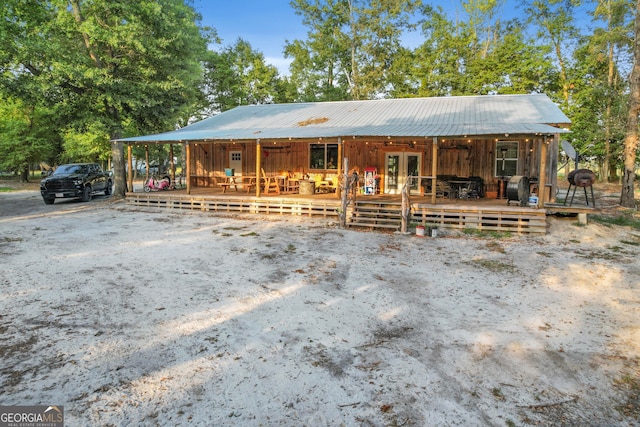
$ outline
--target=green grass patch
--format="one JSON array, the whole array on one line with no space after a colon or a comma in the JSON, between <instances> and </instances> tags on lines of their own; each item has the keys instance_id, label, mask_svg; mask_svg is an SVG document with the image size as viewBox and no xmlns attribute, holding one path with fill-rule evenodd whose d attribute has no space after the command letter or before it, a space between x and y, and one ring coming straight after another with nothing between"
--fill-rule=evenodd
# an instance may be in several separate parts
<instances>
[{"instance_id":1,"label":"green grass patch","mask_svg":"<svg viewBox=\"0 0 640 427\"><path fill-rule=\"evenodd\" d=\"M484 237L489 237L498 239L503 238L508 238L512 237L512 233L507 231L506 232L502 232L491 230L482 230L476 229L466 228L462 230L464 234L469 236Z\"/></svg>"},{"instance_id":2,"label":"green grass patch","mask_svg":"<svg viewBox=\"0 0 640 427\"><path fill-rule=\"evenodd\" d=\"M622 404L616 407L617 410L624 415L631 418L640 419L640 379L635 375L629 374L625 374L620 378L614 380L614 386L626 397L626 401Z\"/></svg>"},{"instance_id":3,"label":"green grass patch","mask_svg":"<svg viewBox=\"0 0 640 427\"><path fill-rule=\"evenodd\" d=\"M493 241L489 241L486 245L487 249L493 251L501 253L506 253L505 249L504 248L499 242L495 241L491 240Z\"/></svg>"},{"instance_id":4,"label":"green grass patch","mask_svg":"<svg viewBox=\"0 0 640 427\"><path fill-rule=\"evenodd\" d=\"M490 271L497 273L507 273L512 274L517 272L517 268L511 264L507 263L497 260L492 260L483 259L474 261L473 262L474 265L478 266Z\"/></svg>"},{"instance_id":5,"label":"green grass patch","mask_svg":"<svg viewBox=\"0 0 640 427\"><path fill-rule=\"evenodd\" d=\"M624 248L620 246L607 246L606 250L596 249L576 249L575 253L577 257L591 259L600 259L610 261L620 261L622 256L630 256L632 257L636 255L635 253Z\"/></svg>"},{"instance_id":6,"label":"green grass patch","mask_svg":"<svg viewBox=\"0 0 640 427\"><path fill-rule=\"evenodd\" d=\"M612 225L629 227L633 229L640 230L640 218L635 217L633 213L627 213L613 216L593 215L589 216L589 220L598 223L606 225Z\"/></svg>"}]
</instances>

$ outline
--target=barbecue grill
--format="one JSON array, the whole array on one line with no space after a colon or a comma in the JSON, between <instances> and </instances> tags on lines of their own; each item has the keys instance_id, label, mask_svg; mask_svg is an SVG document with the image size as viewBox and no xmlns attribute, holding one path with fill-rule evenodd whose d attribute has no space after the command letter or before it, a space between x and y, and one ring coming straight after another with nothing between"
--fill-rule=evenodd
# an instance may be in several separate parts
<instances>
[{"instance_id":1,"label":"barbecue grill","mask_svg":"<svg viewBox=\"0 0 640 427\"><path fill-rule=\"evenodd\" d=\"M592 205L595 209L595 202L593 190L593 184L596 179L595 173L587 169L576 169L569 173L567 177L569 183L569 187L567 191L567 196L565 199L564 204L565 206L572 186L574 187L569 206L573 204L575 194L577 187L582 187L584 190L586 205L589 206L589 197L587 191L588 186L590 189Z\"/></svg>"}]
</instances>

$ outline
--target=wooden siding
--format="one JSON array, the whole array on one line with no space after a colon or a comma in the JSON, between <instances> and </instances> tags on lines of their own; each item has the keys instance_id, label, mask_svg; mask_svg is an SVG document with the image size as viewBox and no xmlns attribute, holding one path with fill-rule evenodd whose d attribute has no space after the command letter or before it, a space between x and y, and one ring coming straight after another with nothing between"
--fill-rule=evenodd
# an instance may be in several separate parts
<instances>
[{"instance_id":1,"label":"wooden siding","mask_svg":"<svg viewBox=\"0 0 640 427\"><path fill-rule=\"evenodd\" d=\"M480 176L485 184L485 191L498 191L499 177L494 176L496 138L455 139L444 138L438 140L438 157L437 174L463 177ZM355 139L345 138L343 145L343 155L349 160L349 169L356 168L362 173L365 167L376 167L380 175L384 178L385 154L391 152L407 152L422 153L422 176L432 176L432 138ZM250 142L206 143L193 144L191 160L192 184L196 187L213 187L224 174L224 170L229 167L229 152L238 151L242 153L242 175L256 174L256 142ZM305 174L310 173L334 174L338 171L334 169L315 170L309 168L309 145L313 143L338 144L338 139L327 139L319 141L261 141L261 166L269 175L284 172ZM539 177L540 145L545 142L540 138L520 137L506 137L499 140L519 141L519 159L517 167L517 174L529 177ZM550 145L548 163L550 171L557 163L557 143ZM555 186L555 173L550 175Z\"/></svg>"}]
</instances>

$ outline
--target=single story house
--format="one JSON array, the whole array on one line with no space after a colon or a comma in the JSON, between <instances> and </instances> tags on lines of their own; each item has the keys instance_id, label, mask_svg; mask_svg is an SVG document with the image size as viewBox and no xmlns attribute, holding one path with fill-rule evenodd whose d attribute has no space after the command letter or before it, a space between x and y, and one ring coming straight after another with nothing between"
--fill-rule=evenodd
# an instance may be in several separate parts
<instances>
[{"instance_id":1,"label":"single story house","mask_svg":"<svg viewBox=\"0 0 640 427\"><path fill-rule=\"evenodd\" d=\"M554 200L555 196L560 135L569 132L570 119L545 94L525 94L391 99L240 106L175 131L121 139L124 144L184 144L186 153L186 174L187 192L194 187L214 187L232 170L235 175L282 174L319 177L324 180L333 180L341 174L355 170L361 174L365 171L375 171L377 191L384 194L398 194L407 180L413 191L424 192L426 187L436 188L438 176L473 177L482 180L484 196L495 197L510 176L525 176L539 184L541 202ZM256 196L261 196L261 185L256 185ZM435 203L436 191L427 192Z\"/></svg>"}]
</instances>

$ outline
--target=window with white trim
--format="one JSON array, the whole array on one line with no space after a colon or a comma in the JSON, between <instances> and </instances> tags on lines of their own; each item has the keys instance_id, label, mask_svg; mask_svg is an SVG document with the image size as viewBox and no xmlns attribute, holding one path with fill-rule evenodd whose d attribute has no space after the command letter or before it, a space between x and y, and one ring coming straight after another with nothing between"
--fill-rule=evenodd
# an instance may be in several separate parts
<instances>
[{"instance_id":1,"label":"window with white trim","mask_svg":"<svg viewBox=\"0 0 640 427\"><path fill-rule=\"evenodd\" d=\"M518 141L496 141L495 158L495 172L494 176L498 177L513 176L517 174L518 157L519 149L519 145Z\"/></svg>"}]
</instances>

